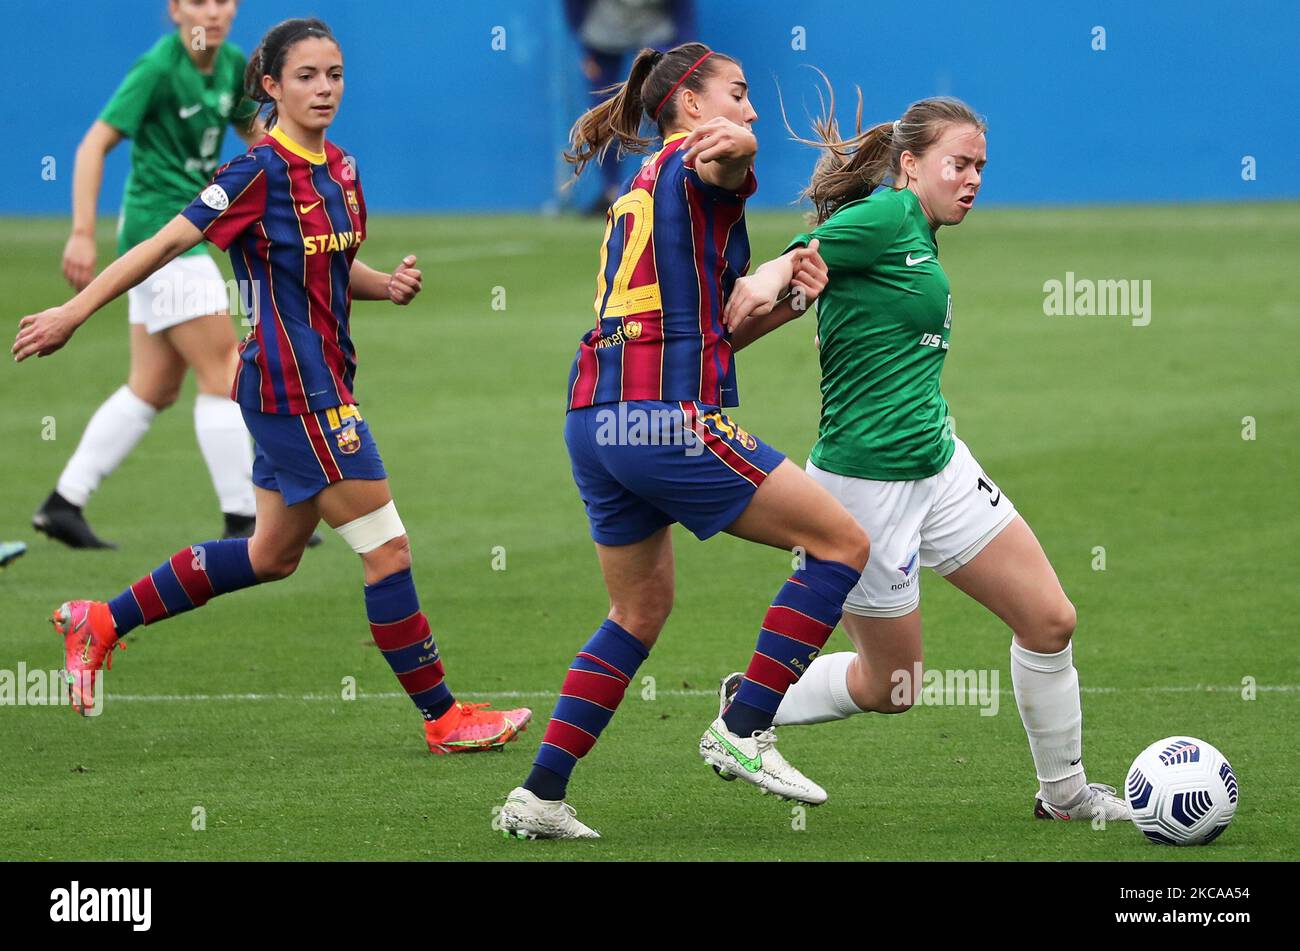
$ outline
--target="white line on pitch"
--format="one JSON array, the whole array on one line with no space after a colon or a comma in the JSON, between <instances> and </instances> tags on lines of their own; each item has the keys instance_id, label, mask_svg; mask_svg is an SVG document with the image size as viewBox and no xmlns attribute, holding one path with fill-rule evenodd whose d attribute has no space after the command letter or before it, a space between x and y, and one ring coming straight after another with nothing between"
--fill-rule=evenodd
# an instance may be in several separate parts
<instances>
[{"instance_id":1,"label":"white line on pitch","mask_svg":"<svg viewBox=\"0 0 1300 951\"><path fill-rule=\"evenodd\" d=\"M344 702L339 694L239 693L176 695L142 695L109 693L106 699L116 702L166 702L275 701ZM1242 689L1239 685L1219 686L1192 685L1187 686L1117 687L1080 687L1083 694L1142 693L1237 693ZM559 695L554 691L464 691L457 695L501 699L554 699ZM686 689L656 690L657 695L676 697L717 697L717 690ZM1300 685L1293 684L1257 685L1254 690L1265 693L1294 693L1300 690ZM394 699L408 697L402 691L358 693L357 699ZM1000 694L1011 695L1013 691L1001 688Z\"/></svg>"},{"instance_id":2,"label":"white line on pitch","mask_svg":"<svg viewBox=\"0 0 1300 951\"><path fill-rule=\"evenodd\" d=\"M536 242L504 242L489 244L472 244L424 252L419 257L420 261L426 263L453 263L462 261L504 257L514 257L540 253L541 245Z\"/></svg>"}]
</instances>

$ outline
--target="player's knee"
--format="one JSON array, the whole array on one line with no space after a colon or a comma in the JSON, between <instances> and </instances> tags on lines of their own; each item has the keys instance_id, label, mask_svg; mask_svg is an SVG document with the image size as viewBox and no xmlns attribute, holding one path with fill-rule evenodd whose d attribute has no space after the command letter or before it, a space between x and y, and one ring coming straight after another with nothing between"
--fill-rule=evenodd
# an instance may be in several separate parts
<instances>
[{"instance_id":1,"label":"player's knee","mask_svg":"<svg viewBox=\"0 0 1300 951\"><path fill-rule=\"evenodd\" d=\"M1049 639L1056 645L1056 651L1063 650L1071 640L1077 624L1077 612L1071 601L1067 598L1063 598L1050 615L1047 625Z\"/></svg>"},{"instance_id":2,"label":"player's knee","mask_svg":"<svg viewBox=\"0 0 1300 951\"><path fill-rule=\"evenodd\" d=\"M1041 653L1058 653L1066 648L1070 643L1077 624L1077 611L1068 598L1062 598L1042 615L1037 621L1033 634L1035 642L1031 648Z\"/></svg>"},{"instance_id":3,"label":"player's knee","mask_svg":"<svg viewBox=\"0 0 1300 951\"><path fill-rule=\"evenodd\" d=\"M368 583L409 568L411 564L411 552L404 526L391 498L386 504L371 512L334 527L336 531L362 559Z\"/></svg>"},{"instance_id":4,"label":"player's knee","mask_svg":"<svg viewBox=\"0 0 1300 951\"><path fill-rule=\"evenodd\" d=\"M261 551L250 544L249 557L255 576L262 582L283 580L295 572L301 560L302 552L293 552L282 549L275 549L268 551Z\"/></svg>"},{"instance_id":5,"label":"player's knee","mask_svg":"<svg viewBox=\"0 0 1300 951\"><path fill-rule=\"evenodd\" d=\"M202 366L195 365L196 385L200 392L224 396L229 394L232 382L237 371L239 359L236 348L232 344L221 354L213 355L212 359L204 362Z\"/></svg>"},{"instance_id":6,"label":"player's knee","mask_svg":"<svg viewBox=\"0 0 1300 951\"><path fill-rule=\"evenodd\" d=\"M134 395L158 411L166 409L174 404L179 397L181 388L179 384L173 386L166 383L148 382L136 380L128 380L128 387Z\"/></svg>"},{"instance_id":7,"label":"player's knee","mask_svg":"<svg viewBox=\"0 0 1300 951\"><path fill-rule=\"evenodd\" d=\"M839 562L848 565L860 572L865 568L870 556L870 540L865 530L852 517L847 517L836 526L835 532L824 547L826 554L811 553L820 558Z\"/></svg>"},{"instance_id":8,"label":"player's knee","mask_svg":"<svg viewBox=\"0 0 1300 951\"><path fill-rule=\"evenodd\" d=\"M227 396L230 392L236 368L232 363L229 367L221 366L206 368L204 372L195 372L197 390L201 393L222 396Z\"/></svg>"},{"instance_id":9,"label":"player's knee","mask_svg":"<svg viewBox=\"0 0 1300 951\"><path fill-rule=\"evenodd\" d=\"M379 547L361 555L366 571L366 583L371 584L389 576L410 569L412 565L412 555L408 536L404 534L387 541Z\"/></svg>"},{"instance_id":10,"label":"player's knee","mask_svg":"<svg viewBox=\"0 0 1300 951\"><path fill-rule=\"evenodd\" d=\"M655 643L671 612L672 606L672 596L668 595L640 600L634 605L616 604L611 606L610 619L639 640L648 648Z\"/></svg>"},{"instance_id":11,"label":"player's knee","mask_svg":"<svg viewBox=\"0 0 1300 951\"><path fill-rule=\"evenodd\" d=\"M281 580L290 576L296 571L306 546L306 539L300 544L287 543L283 537L273 534L267 523L259 518L253 534L248 543L248 557L255 576L262 582Z\"/></svg>"},{"instance_id":12,"label":"player's knee","mask_svg":"<svg viewBox=\"0 0 1300 951\"><path fill-rule=\"evenodd\" d=\"M850 552L851 560L845 562L860 571L864 570L869 560L871 547L869 536L861 526L854 522L854 531L850 540Z\"/></svg>"}]
</instances>

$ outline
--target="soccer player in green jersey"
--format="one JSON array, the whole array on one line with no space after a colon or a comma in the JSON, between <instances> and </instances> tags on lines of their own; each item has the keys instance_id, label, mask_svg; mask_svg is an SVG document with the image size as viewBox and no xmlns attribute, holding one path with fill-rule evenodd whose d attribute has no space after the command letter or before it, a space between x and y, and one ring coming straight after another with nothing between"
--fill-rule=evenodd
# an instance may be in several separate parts
<instances>
[{"instance_id":1,"label":"soccer player in green jersey","mask_svg":"<svg viewBox=\"0 0 1300 951\"><path fill-rule=\"evenodd\" d=\"M1065 820L1102 814L1108 820L1132 818L1113 787L1087 783L1082 762L1080 696L1071 643L1077 615L1031 528L955 434L939 381L951 334L952 300L935 235L940 227L960 225L975 203L986 159L985 122L964 103L944 96L913 103L901 118L840 138L832 110L815 124L823 154L804 193L815 206L816 229L793 239L790 248L817 239L830 276L816 306L823 396L819 436L805 469L853 513L873 541L869 563L845 604L842 624L856 651L820 655L783 698L775 725L824 722L863 712L900 713L910 708L921 688L922 632L919 604L919 568L928 566L1001 618L1012 630L1011 669L1015 695L1040 783L1034 813L1040 818ZM738 281L727 310L737 350L800 313L799 309L773 307L783 288L762 271ZM723 703L738 686L739 673L723 680Z\"/></svg>"},{"instance_id":2,"label":"soccer player in green jersey","mask_svg":"<svg viewBox=\"0 0 1300 951\"><path fill-rule=\"evenodd\" d=\"M90 496L141 440L158 412L175 402L188 367L194 368L198 392L194 413L196 434L224 515L226 537L251 534L255 507L250 439L230 390L237 361L235 337L229 316L227 285L202 244L168 264L129 292L130 368L127 381L96 410L52 492L33 517L34 528L78 549L113 547L96 536L81 513ZM243 95L244 55L226 39L237 8L237 0L168 0L167 8L177 30L159 39L132 67L77 149L73 191L73 227L63 255L62 269L71 286L81 291L94 277L96 208L106 155L125 138L132 138L131 169L126 183L118 232L118 255L159 231L204 188L218 164L225 131L229 124L250 144L264 135L253 103Z\"/></svg>"}]
</instances>

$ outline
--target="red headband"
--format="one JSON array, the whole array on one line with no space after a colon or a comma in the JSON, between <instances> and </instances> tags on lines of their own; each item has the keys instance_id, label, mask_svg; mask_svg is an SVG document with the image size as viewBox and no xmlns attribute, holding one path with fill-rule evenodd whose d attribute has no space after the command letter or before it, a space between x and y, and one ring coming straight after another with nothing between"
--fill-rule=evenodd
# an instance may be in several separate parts
<instances>
[{"instance_id":1,"label":"red headband","mask_svg":"<svg viewBox=\"0 0 1300 951\"><path fill-rule=\"evenodd\" d=\"M663 107L670 99L676 90L696 68L706 60L714 52L710 49L700 57L695 63L690 66L670 89L658 105L652 115L652 119L656 120Z\"/></svg>"}]
</instances>

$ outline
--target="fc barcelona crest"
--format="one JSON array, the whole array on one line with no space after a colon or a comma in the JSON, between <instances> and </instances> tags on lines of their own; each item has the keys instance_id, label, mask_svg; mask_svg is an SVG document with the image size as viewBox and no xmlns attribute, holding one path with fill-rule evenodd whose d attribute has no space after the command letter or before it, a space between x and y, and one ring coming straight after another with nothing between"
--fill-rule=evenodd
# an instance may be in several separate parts
<instances>
[{"instance_id":1,"label":"fc barcelona crest","mask_svg":"<svg viewBox=\"0 0 1300 951\"><path fill-rule=\"evenodd\" d=\"M358 451L361 446L361 441L355 430L355 424L347 426L338 432L336 439L339 451L344 454L352 454Z\"/></svg>"},{"instance_id":2,"label":"fc barcelona crest","mask_svg":"<svg viewBox=\"0 0 1300 951\"><path fill-rule=\"evenodd\" d=\"M353 214L360 214L360 210L356 190L350 188L345 190L346 194L346 199L350 209Z\"/></svg>"}]
</instances>

